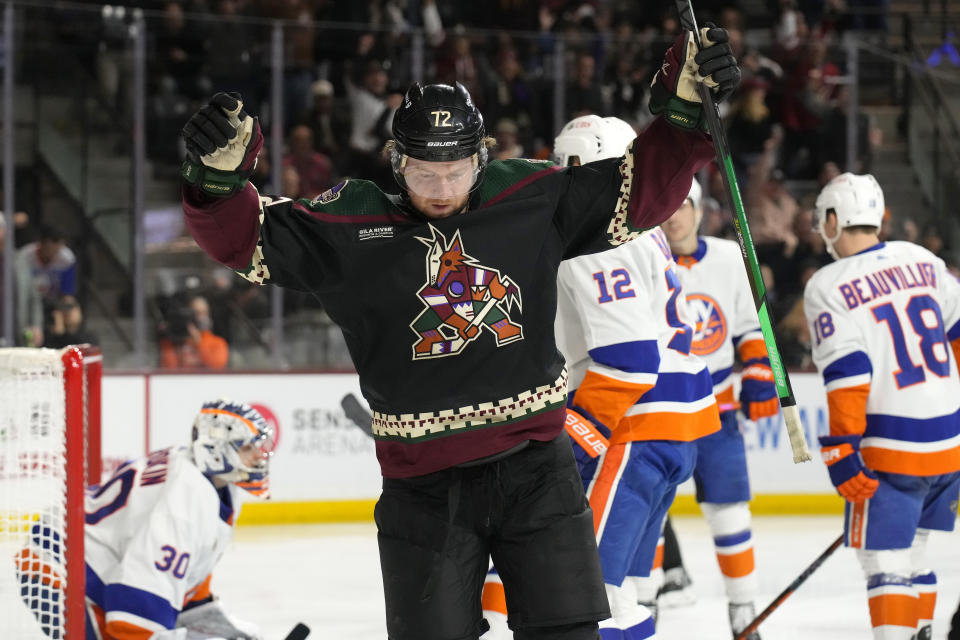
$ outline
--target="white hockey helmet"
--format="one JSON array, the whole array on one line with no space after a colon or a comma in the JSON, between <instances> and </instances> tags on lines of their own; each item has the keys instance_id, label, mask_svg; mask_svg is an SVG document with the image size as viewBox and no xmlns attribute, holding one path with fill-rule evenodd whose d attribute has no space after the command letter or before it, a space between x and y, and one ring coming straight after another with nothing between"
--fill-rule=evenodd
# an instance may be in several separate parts
<instances>
[{"instance_id":1,"label":"white hockey helmet","mask_svg":"<svg viewBox=\"0 0 960 640\"><path fill-rule=\"evenodd\" d=\"M868 226L880 228L885 210L885 204L882 190L875 178L871 174L857 175L847 172L832 179L821 191L816 199L814 213L814 225L825 242L827 250L836 260L837 256L833 246L843 229L854 226ZM825 234L824 226L829 212L833 212L837 220L837 231L835 236L829 237Z\"/></svg>"},{"instance_id":2,"label":"white hockey helmet","mask_svg":"<svg viewBox=\"0 0 960 640\"><path fill-rule=\"evenodd\" d=\"M272 455L275 441L274 429L257 410L248 405L223 398L204 403L194 422L192 432L192 451L194 462L203 474L211 478L215 477L238 486L259 497L268 498L269 459ZM251 454L257 460L252 464L245 462L244 458L250 458ZM250 452L240 455L243 448Z\"/></svg>"},{"instance_id":3,"label":"white hockey helmet","mask_svg":"<svg viewBox=\"0 0 960 640\"><path fill-rule=\"evenodd\" d=\"M564 126L554 142L553 159L562 166L569 166L575 157L581 165L602 159L618 157L623 155L629 143L636 137L636 133L628 123L616 117L603 118L592 114L573 119Z\"/></svg>"},{"instance_id":4,"label":"white hockey helmet","mask_svg":"<svg viewBox=\"0 0 960 640\"><path fill-rule=\"evenodd\" d=\"M702 188L698 180L694 177L686 199L690 200L695 210L701 211L702 197Z\"/></svg>"}]
</instances>

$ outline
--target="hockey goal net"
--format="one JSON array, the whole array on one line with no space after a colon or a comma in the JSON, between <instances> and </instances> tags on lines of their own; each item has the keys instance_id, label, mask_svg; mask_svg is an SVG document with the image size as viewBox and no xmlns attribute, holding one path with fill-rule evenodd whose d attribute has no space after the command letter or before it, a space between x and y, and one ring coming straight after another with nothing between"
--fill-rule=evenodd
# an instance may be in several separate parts
<instances>
[{"instance_id":1,"label":"hockey goal net","mask_svg":"<svg viewBox=\"0 0 960 640\"><path fill-rule=\"evenodd\" d=\"M80 640L84 638L84 573L83 538L85 485L100 482L100 389L102 361L98 348L86 346L57 349L0 348L0 619L4 638Z\"/></svg>"}]
</instances>

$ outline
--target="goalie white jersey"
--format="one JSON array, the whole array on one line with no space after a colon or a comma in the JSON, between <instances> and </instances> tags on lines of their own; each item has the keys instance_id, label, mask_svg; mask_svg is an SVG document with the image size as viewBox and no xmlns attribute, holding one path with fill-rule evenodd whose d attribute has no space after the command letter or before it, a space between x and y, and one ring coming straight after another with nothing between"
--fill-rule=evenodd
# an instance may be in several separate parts
<instances>
[{"instance_id":1,"label":"goalie white jersey","mask_svg":"<svg viewBox=\"0 0 960 640\"><path fill-rule=\"evenodd\" d=\"M907 242L887 242L821 268L806 285L804 300L806 318L812 335L814 360L825 382L828 398L831 435L862 435L861 451L864 462L874 470L920 476L943 474L960 469L960 385L956 355L960 349L960 284L945 268L944 262L922 247Z\"/></svg>"},{"instance_id":2,"label":"goalie white jersey","mask_svg":"<svg viewBox=\"0 0 960 640\"><path fill-rule=\"evenodd\" d=\"M678 266L677 271L695 327L691 351L706 362L713 380L715 394L721 411L736 408L732 375L737 348L743 362L768 357L738 244L734 241L711 237L699 237L697 250L691 255L673 256Z\"/></svg>"},{"instance_id":3,"label":"goalie white jersey","mask_svg":"<svg viewBox=\"0 0 960 640\"><path fill-rule=\"evenodd\" d=\"M576 389L572 403L612 429L611 442L654 439L690 441L718 430L718 423L711 379L703 361L690 354L693 329L666 238L659 227L616 249L563 261L558 276L557 344L567 360L570 389Z\"/></svg>"},{"instance_id":4,"label":"goalie white jersey","mask_svg":"<svg viewBox=\"0 0 960 640\"><path fill-rule=\"evenodd\" d=\"M85 557L87 568L86 594L101 632L107 631L106 637L148 637L152 632L174 628L180 611L187 602L208 597L210 573L231 540L239 503L237 489L231 484L219 490L195 466L186 447L154 451L147 457L127 463L102 485L88 489L86 500Z\"/></svg>"}]
</instances>

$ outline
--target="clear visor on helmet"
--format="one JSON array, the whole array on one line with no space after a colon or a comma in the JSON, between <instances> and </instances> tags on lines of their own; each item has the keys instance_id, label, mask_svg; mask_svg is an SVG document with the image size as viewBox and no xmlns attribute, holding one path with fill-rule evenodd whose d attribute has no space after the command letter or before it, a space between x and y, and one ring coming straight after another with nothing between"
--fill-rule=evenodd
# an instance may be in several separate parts
<instances>
[{"instance_id":1,"label":"clear visor on helmet","mask_svg":"<svg viewBox=\"0 0 960 640\"><path fill-rule=\"evenodd\" d=\"M474 187L480 174L480 169L477 153L469 157L453 161L439 162L420 160L404 155L400 157L398 172L402 175L407 191L423 198L436 199L458 198L468 194Z\"/></svg>"}]
</instances>

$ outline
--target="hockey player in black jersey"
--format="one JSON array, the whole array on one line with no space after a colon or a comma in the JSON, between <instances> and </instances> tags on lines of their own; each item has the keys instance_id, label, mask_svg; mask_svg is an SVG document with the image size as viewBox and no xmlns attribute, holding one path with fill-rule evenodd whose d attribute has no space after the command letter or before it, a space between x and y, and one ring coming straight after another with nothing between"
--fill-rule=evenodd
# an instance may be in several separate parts
<instances>
[{"instance_id":1,"label":"hockey player in black jersey","mask_svg":"<svg viewBox=\"0 0 960 640\"><path fill-rule=\"evenodd\" d=\"M598 638L597 621L609 616L593 533L593 515L586 503L568 440L563 435L567 373L553 337L557 269L561 259L618 246L669 217L688 194L693 174L713 157L695 87L699 77L723 100L741 78L723 29L704 29L707 47L698 52L689 32L680 36L668 52L652 88L651 110L660 115L620 157L569 169L521 159L488 162L489 139L481 115L463 86L413 84L393 119L394 140L387 144L400 195L387 195L371 182L352 178L309 201L261 195L247 182L263 140L257 121L244 111L239 95L218 94L183 127L189 156L183 166L183 204L190 233L209 255L254 282L312 292L343 331L365 398L374 412L373 429L384 481L375 513L384 585L388 636L392 640L475 640L483 631L480 596L490 556L500 570L516 639L584 640Z\"/></svg>"}]
</instances>

